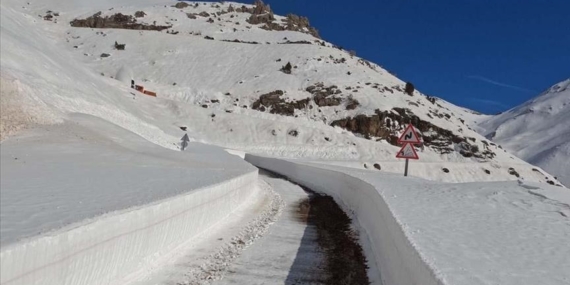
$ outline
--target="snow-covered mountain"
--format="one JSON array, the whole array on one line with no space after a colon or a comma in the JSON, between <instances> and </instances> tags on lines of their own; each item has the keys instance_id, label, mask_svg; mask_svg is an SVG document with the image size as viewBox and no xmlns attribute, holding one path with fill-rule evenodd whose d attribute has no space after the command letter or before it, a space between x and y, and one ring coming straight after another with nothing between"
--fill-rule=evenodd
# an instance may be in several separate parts
<instances>
[{"instance_id":1,"label":"snow-covered mountain","mask_svg":"<svg viewBox=\"0 0 570 285\"><path fill-rule=\"evenodd\" d=\"M548 89L537 97L526 102L519 106L508 111L486 119L479 123L481 130L487 138L501 144L508 150L530 163L541 167L555 176L566 185L570 185L570 79L566 79Z\"/></svg>"},{"instance_id":2,"label":"snow-covered mountain","mask_svg":"<svg viewBox=\"0 0 570 285\"><path fill-rule=\"evenodd\" d=\"M552 176L521 160L470 128L466 122L469 111L434 97L426 96L381 67L320 38L317 31L306 18L294 15L278 16L265 4L246 5L238 3L186 2L148 0L138 1L99 1L85 5L76 1L29 1L9 0L2 2L2 87L3 105L2 132L4 137L32 123L54 123L69 120L69 113L84 113L105 119L162 146L175 149L185 128L193 140L247 152L275 156L316 160L362 168L378 163L383 170L400 173L403 163L394 157L398 149L396 139L407 123L413 123L422 134L421 159L411 170L412 175L450 182L511 180L521 179L559 184ZM130 79L156 93L156 97L147 96L130 88Z\"/></svg>"}]
</instances>

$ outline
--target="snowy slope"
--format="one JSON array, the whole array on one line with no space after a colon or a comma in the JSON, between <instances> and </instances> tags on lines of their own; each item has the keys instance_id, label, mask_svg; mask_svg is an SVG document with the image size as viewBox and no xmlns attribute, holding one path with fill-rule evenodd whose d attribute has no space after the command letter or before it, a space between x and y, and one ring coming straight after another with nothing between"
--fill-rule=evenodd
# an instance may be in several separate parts
<instances>
[{"instance_id":1,"label":"snowy slope","mask_svg":"<svg viewBox=\"0 0 570 285\"><path fill-rule=\"evenodd\" d=\"M17 284L124 284L123 275L143 270L158 256L166 256L189 238L200 234L257 195L252 168L235 157L230 157L216 148L193 145L184 154L179 152L179 141L186 128L191 140L243 152L312 160L362 169L378 162L386 172L401 172L402 163L393 158L398 149L392 141L407 123L412 122L423 131L424 145L420 161L412 164L411 174L431 180L456 182L521 180L559 184L552 176L521 160L471 129L469 111L416 91L410 95L405 93L405 83L381 68L311 35L311 29L292 26L299 31L269 31L261 28L264 24L248 24L255 6L236 3L189 3L189 7L173 8L179 1L161 0L88 1L60 0L35 1L7 0L0 3L1 95L0 129L2 144L2 261L2 282ZM70 21L89 17L99 12L104 17L119 13L133 15L145 12L136 22L146 25L168 25L168 29L160 31L71 27ZM176 220L178 209L203 201L215 203L215 215L198 207ZM146 96L129 88L131 77L147 89L158 93L157 97ZM303 19L273 15L275 24L293 20L304 26ZM289 62L292 66L290 75L279 70ZM125 50L115 50L114 42L127 45ZM272 14L260 5L262 17ZM277 98L262 95L277 91ZM167 230L154 226L164 223ZM94 202L84 206L85 198ZM100 245L106 250L92 251Z\"/></svg>"},{"instance_id":2,"label":"snowy slope","mask_svg":"<svg viewBox=\"0 0 570 285\"><path fill-rule=\"evenodd\" d=\"M377 65L363 60L332 44L312 36L306 28L296 31L262 30L263 24L248 24L252 13L234 11L239 8L246 10L256 6L233 3L190 3L188 7L174 8L175 1L100 1L87 4L74 1L49 1L29 2L11 0L3 2L2 72L23 95L9 109L26 108L24 123L7 124L12 130L28 123L49 122L64 119L69 112L85 113L103 118L162 146L174 148L180 134L178 127L185 126L194 140L238 150L275 156L364 162L368 161L396 163L394 156L399 147L394 145L394 140L409 121L415 124L423 131L424 146L418 166L427 169L432 167L421 162L450 162L449 168L460 165L451 181L475 181L471 172L484 172L481 162L492 165L490 180L516 180L512 167L523 179L540 182L555 181L550 175L533 172L534 167L511 155L470 128L468 124L467 111L436 98L426 97L416 90L410 96L404 92L405 83ZM119 13L134 15L140 10L145 16L133 19L140 24L170 26L165 31L151 31L70 27L70 21L87 18L99 12L105 17ZM145 96L129 88L131 76L139 84L159 94L157 98ZM281 90L279 111L272 102L259 103L262 95ZM285 74L279 70L290 61L292 74ZM124 51L114 49L114 42L127 45ZM274 24L290 19L275 15ZM442 175L424 178L450 181ZM325 100L318 100L319 92L325 92ZM51 20L44 20L43 16L56 14ZM348 106L355 100L359 103L354 109Z\"/></svg>"},{"instance_id":3,"label":"snowy slope","mask_svg":"<svg viewBox=\"0 0 570 285\"><path fill-rule=\"evenodd\" d=\"M516 155L532 164L539 166L558 177L558 179L566 185L570 185L570 78L553 86L537 97L511 110L485 120L479 125L486 137L501 144Z\"/></svg>"}]
</instances>

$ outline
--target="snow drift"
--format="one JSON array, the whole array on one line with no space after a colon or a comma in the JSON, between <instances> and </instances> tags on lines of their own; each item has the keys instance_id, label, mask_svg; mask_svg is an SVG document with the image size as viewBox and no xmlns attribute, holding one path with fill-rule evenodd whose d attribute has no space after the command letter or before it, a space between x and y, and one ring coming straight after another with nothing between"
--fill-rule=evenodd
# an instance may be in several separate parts
<instances>
[{"instance_id":1,"label":"snow drift","mask_svg":"<svg viewBox=\"0 0 570 285\"><path fill-rule=\"evenodd\" d=\"M192 242L193 238L205 232L213 225L220 222L242 204L251 199L256 192L257 172L253 172L158 203L133 210L101 217L88 224L65 231L28 240L28 241L3 247L0 255L1 271L1 284L20 284L25 285L40 284L69 285L92 284L124 284L126 276L142 271L157 259L169 254L185 243Z\"/></svg>"}]
</instances>

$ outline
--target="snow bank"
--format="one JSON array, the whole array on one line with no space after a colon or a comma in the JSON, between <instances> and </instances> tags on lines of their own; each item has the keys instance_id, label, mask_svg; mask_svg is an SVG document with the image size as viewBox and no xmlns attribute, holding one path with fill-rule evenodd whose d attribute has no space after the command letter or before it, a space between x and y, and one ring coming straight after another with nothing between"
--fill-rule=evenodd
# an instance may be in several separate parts
<instances>
[{"instance_id":1,"label":"snow bank","mask_svg":"<svg viewBox=\"0 0 570 285\"><path fill-rule=\"evenodd\" d=\"M493 284L512 285L526 284L557 285L570 284L570 244L568 240L570 233L570 192L566 188L522 181L514 181L474 183L444 183L386 173L382 171L357 169L299 161L286 161L249 155L245 159L260 167L270 169L317 191L333 196L353 218L361 233L361 240L369 261L371 279L377 284L442 284L465 285Z\"/></svg>"},{"instance_id":2,"label":"snow bank","mask_svg":"<svg viewBox=\"0 0 570 285\"><path fill-rule=\"evenodd\" d=\"M369 261L371 280L376 284L402 284L419 285L442 284L435 276L430 268L421 258L418 253L408 240L399 224L386 203L374 186L357 178L341 172L329 170L277 159L261 157L247 154L246 160L259 167L273 171L286 176L293 181L308 187L313 190L333 196L341 205L347 213L352 213L360 232L361 241L371 247L372 252L366 252Z\"/></svg>"},{"instance_id":3,"label":"snow bank","mask_svg":"<svg viewBox=\"0 0 570 285\"><path fill-rule=\"evenodd\" d=\"M122 213L103 216L86 225L62 232L3 247L0 254L1 274L1 284L23 284L27 285L36 284L124 284L128 275L141 273L157 259L175 251L178 247L198 236L229 215L256 193L257 171L253 171L238 177L151 205Z\"/></svg>"}]
</instances>

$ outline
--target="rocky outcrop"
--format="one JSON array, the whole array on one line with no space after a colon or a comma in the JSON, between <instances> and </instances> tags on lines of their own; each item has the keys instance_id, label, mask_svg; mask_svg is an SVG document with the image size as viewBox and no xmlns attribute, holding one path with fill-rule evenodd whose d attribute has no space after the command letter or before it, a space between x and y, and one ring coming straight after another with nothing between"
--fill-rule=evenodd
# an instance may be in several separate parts
<instances>
[{"instance_id":1,"label":"rocky outcrop","mask_svg":"<svg viewBox=\"0 0 570 285\"><path fill-rule=\"evenodd\" d=\"M337 120L332 122L330 126L338 126L354 133L359 134L368 139L383 139L393 145L398 145L397 140L397 134L402 129L405 124L413 124L422 134L423 146L427 146L442 154L452 153L456 150L465 157L473 157L481 159L491 159L496 155L487 146L484 142L484 150L480 150L476 145L472 145L465 137L460 137L449 130L443 129L427 121L421 119L412 113L409 109L399 108L394 108L389 111L382 111L376 110L375 114L370 116L362 115Z\"/></svg>"},{"instance_id":2,"label":"rocky outcrop","mask_svg":"<svg viewBox=\"0 0 570 285\"><path fill-rule=\"evenodd\" d=\"M275 91L261 95L259 99L252 104L252 109L261 111L263 112L270 108L270 114L276 114L288 116L294 116L295 110L305 109L309 102L309 98L297 101L293 101L287 102L285 99L281 98L284 92L280 90Z\"/></svg>"},{"instance_id":3,"label":"rocky outcrop","mask_svg":"<svg viewBox=\"0 0 570 285\"><path fill-rule=\"evenodd\" d=\"M188 3L184 2L179 2L172 7L174 7L179 9L183 9L190 6Z\"/></svg>"},{"instance_id":4,"label":"rocky outcrop","mask_svg":"<svg viewBox=\"0 0 570 285\"><path fill-rule=\"evenodd\" d=\"M252 14L247 21L251 25L264 24L261 28L266 30L283 31L287 30L290 31L296 31L310 34L316 38L320 38L318 30L311 26L310 25L308 18L292 14L287 15L286 19L283 19L281 23L275 22L275 17L270 5L267 5L260 0L256 0L254 7L249 8L245 6L236 9L236 12L248 13Z\"/></svg>"},{"instance_id":5,"label":"rocky outcrop","mask_svg":"<svg viewBox=\"0 0 570 285\"><path fill-rule=\"evenodd\" d=\"M101 17L102 13L99 12L85 19L75 19L69 23L72 27L95 28L120 29L143 30L154 30L161 31L170 28L171 26L150 25L138 23L135 17L131 15L126 15L119 13L105 17Z\"/></svg>"},{"instance_id":6,"label":"rocky outcrop","mask_svg":"<svg viewBox=\"0 0 570 285\"><path fill-rule=\"evenodd\" d=\"M342 99L338 97L332 96L334 95L341 94L341 90L339 90L337 86L333 85L326 88L323 83L316 83L315 85L309 86L305 90L313 95L313 99L316 105L320 107L324 107L337 106L341 104Z\"/></svg>"}]
</instances>

